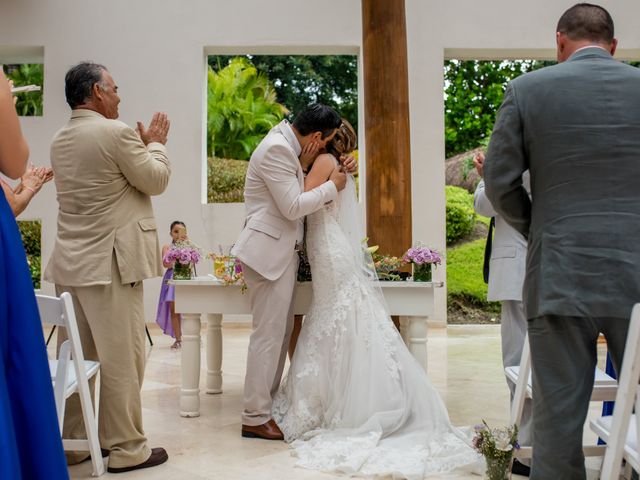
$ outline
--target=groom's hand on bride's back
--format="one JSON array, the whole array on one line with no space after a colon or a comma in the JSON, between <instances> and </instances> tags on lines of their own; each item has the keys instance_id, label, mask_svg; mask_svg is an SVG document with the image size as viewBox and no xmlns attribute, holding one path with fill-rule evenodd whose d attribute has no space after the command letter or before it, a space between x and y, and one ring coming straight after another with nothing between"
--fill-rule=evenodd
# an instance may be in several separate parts
<instances>
[{"instance_id":1,"label":"groom's hand on bride's back","mask_svg":"<svg viewBox=\"0 0 640 480\"><path fill-rule=\"evenodd\" d=\"M332 172L329 178L329 180L334 182L338 191L340 191L345 188L346 184L346 173L342 170L343 166L336 166Z\"/></svg>"}]
</instances>

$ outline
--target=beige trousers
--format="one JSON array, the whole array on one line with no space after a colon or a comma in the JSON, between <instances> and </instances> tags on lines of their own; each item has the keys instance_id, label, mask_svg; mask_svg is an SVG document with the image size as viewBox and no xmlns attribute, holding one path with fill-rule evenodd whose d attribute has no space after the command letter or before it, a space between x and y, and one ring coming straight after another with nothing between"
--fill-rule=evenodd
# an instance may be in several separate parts
<instances>
[{"instance_id":1,"label":"beige trousers","mask_svg":"<svg viewBox=\"0 0 640 480\"><path fill-rule=\"evenodd\" d=\"M112 263L112 284L81 287L55 286L58 295L66 291L72 295L77 322L85 359L100 361L100 393L98 427L101 448L110 450L109 467L116 468L134 466L147 460L151 454L142 426L141 398L140 391L143 381L145 365L145 323L142 282L122 285L114 255ZM87 438L78 394L74 394L68 399L64 419L64 438ZM67 459L71 465L87 457L87 452L68 452ZM58 345L67 338L62 328L58 338ZM90 385L93 394L95 376Z\"/></svg>"},{"instance_id":2,"label":"beige trousers","mask_svg":"<svg viewBox=\"0 0 640 480\"><path fill-rule=\"evenodd\" d=\"M244 394L244 410L242 416L243 424L253 426L264 424L271 419L272 400L279 387L284 366L293 324L292 300L298 265L298 255L293 251L290 263L282 276L274 281L269 281L246 265L242 264L244 278L247 284L251 303L253 319L253 327L248 350Z\"/></svg>"}]
</instances>

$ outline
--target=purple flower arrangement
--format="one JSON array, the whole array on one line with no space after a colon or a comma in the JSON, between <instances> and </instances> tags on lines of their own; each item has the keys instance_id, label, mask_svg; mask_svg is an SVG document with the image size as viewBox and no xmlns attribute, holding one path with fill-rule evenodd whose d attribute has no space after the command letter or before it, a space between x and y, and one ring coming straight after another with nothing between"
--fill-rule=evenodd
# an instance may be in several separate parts
<instances>
[{"instance_id":1,"label":"purple flower arrangement","mask_svg":"<svg viewBox=\"0 0 640 480\"><path fill-rule=\"evenodd\" d=\"M188 245L180 245L178 244L168 249L163 259L165 263L171 263L178 262L182 264L195 264L199 262L201 258L200 252L196 249Z\"/></svg>"},{"instance_id":2,"label":"purple flower arrangement","mask_svg":"<svg viewBox=\"0 0 640 480\"><path fill-rule=\"evenodd\" d=\"M441 255L437 251L418 245L418 246L409 248L403 256L403 261L406 263L413 263L417 265L430 264L441 264Z\"/></svg>"}]
</instances>

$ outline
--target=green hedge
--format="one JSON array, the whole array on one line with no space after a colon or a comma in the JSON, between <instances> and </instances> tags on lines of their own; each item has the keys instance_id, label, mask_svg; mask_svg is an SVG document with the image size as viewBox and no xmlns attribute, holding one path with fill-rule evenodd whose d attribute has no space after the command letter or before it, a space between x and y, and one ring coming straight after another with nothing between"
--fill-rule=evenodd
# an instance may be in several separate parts
<instances>
[{"instance_id":1,"label":"green hedge","mask_svg":"<svg viewBox=\"0 0 640 480\"><path fill-rule=\"evenodd\" d=\"M22 238L23 243L30 269L34 288L39 289L41 286L41 222L36 220L31 221L18 221L18 224Z\"/></svg>"},{"instance_id":2,"label":"green hedge","mask_svg":"<svg viewBox=\"0 0 640 480\"><path fill-rule=\"evenodd\" d=\"M208 184L207 195L208 203L229 203L244 202L243 192L246 173L249 165L249 161L215 158L208 158L208 167L207 178Z\"/></svg>"},{"instance_id":3,"label":"green hedge","mask_svg":"<svg viewBox=\"0 0 640 480\"><path fill-rule=\"evenodd\" d=\"M463 188L452 186L445 186L446 196L446 240L448 245L469 235L472 231L476 221L476 215L473 204L473 196Z\"/></svg>"}]
</instances>

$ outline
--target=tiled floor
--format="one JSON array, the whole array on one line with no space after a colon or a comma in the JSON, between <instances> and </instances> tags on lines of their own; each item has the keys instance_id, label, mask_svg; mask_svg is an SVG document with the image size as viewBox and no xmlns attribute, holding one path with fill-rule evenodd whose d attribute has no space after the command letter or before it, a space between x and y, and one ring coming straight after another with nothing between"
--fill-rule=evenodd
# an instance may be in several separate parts
<instances>
[{"instance_id":1,"label":"tiled floor","mask_svg":"<svg viewBox=\"0 0 640 480\"><path fill-rule=\"evenodd\" d=\"M344 478L296 468L285 443L240 438L240 418L245 361L249 329L237 326L223 327L224 349L223 374L223 395L201 395L201 416L197 418L181 418L178 413L180 374L180 353L169 348L172 340L162 334L155 326L149 325L155 345L149 348L145 383L143 389L143 410L145 427L151 446L164 446L171 457L165 465L128 474L104 475L120 479L158 479L179 480L214 479L229 480L242 479L279 480L298 479L302 480ZM491 425L506 425L508 421L508 390L504 381L501 365L499 326L451 326L446 329L430 329L429 334L429 375L441 393L449 410L452 422L457 425L473 425L483 418ZM91 469L90 461L70 468L72 479L90 478ZM453 475L442 478L453 479L478 479L482 477ZM596 415L600 406L594 404L591 415ZM589 467L597 467L597 461L589 462ZM590 471L590 478L595 478L595 471Z\"/></svg>"}]
</instances>

